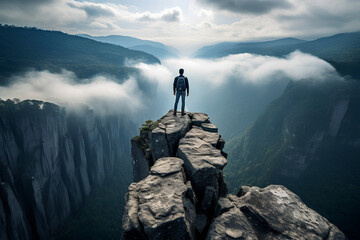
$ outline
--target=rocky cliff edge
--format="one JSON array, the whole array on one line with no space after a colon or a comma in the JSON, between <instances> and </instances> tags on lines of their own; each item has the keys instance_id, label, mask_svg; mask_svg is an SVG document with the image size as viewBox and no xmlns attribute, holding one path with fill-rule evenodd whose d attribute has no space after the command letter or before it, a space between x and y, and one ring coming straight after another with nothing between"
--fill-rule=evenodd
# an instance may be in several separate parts
<instances>
[{"instance_id":1,"label":"rocky cliff edge","mask_svg":"<svg viewBox=\"0 0 360 240\"><path fill-rule=\"evenodd\" d=\"M225 144L215 125L210 122L208 116L203 113L188 113L184 116L172 116L174 112L170 111L158 121L147 121L140 130L140 135L131 140L132 148L134 182L129 186L129 190L125 197L126 201L125 212L123 218L123 239L330 239L346 239L343 233L326 219L305 205L298 196L283 186L273 185L263 188L245 186L241 187L237 195L228 194L222 170L227 163L227 154L222 151Z\"/></svg>"}]
</instances>

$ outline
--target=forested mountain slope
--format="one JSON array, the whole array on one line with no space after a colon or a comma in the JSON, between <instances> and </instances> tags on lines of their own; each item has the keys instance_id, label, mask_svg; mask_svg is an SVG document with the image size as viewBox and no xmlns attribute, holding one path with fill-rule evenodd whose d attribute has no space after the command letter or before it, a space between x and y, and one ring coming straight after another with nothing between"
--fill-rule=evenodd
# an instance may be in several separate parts
<instances>
[{"instance_id":1,"label":"forested mountain slope","mask_svg":"<svg viewBox=\"0 0 360 240\"><path fill-rule=\"evenodd\" d=\"M177 57L177 49L170 47L158 42L147 40L140 39L132 37L119 35L99 36L92 36L85 34L79 34L79 36L95 40L101 42L114 44L122 46L131 49L145 52L155 56L160 59L163 59L171 57Z\"/></svg>"},{"instance_id":2,"label":"forested mountain slope","mask_svg":"<svg viewBox=\"0 0 360 240\"><path fill-rule=\"evenodd\" d=\"M234 191L239 185L248 184L263 186L270 184L283 184L299 195L311 207L318 211L342 229L345 233L353 238L360 235L358 227L360 223L357 217L360 213L358 203L360 199L360 164L359 160L360 152L360 97L359 93L360 87L358 81L332 81L318 82L310 80L308 81L290 82L281 97L275 100L236 143L229 150L229 165L225 170L225 176L231 190Z\"/></svg>"},{"instance_id":3,"label":"forested mountain slope","mask_svg":"<svg viewBox=\"0 0 360 240\"><path fill-rule=\"evenodd\" d=\"M120 46L98 42L93 40L71 35L56 31L47 31L34 28L7 26L0 26L0 84L3 85L7 83L7 78L12 75L26 71L30 69L43 70L58 72L65 69L76 73L79 78L85 78L102 73L110 74L122 79L130 73L136 72L136 69L126 66L128 61L132 62L161 63L156 57L144 52L128 49Z\"/></svg>"},{"instance_id":4,"label":"forested mountain slope","mask_svg":"<svg viewBox=\"0 0 360 240\"><path fill-rule=\"evenodd\" d=\"M285 55L297 50L314 55L327 61L333 65L339 72L346 75L348 74L354 77L360 77L360 32L354 32L352 33L343 33L310 41L307 41L291 38L280 39L272 41L260 42L247 42L249 43L236 42L220 43L215 45L204 47L198 50L195 56L202 58L214 58L223 57L231 54L246 53L250 53L262 55L279 56Z\"/></svg>"}]
</instances>

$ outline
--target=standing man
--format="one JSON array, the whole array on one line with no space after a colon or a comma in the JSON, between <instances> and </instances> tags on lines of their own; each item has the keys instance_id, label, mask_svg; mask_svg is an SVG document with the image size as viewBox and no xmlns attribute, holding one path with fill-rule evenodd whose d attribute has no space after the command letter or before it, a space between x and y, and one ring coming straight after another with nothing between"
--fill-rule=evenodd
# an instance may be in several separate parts
<instances>
[{"instance_id":1,"label":"standing man","mask_svg":"<svg viewBox=\"0 0 360 240\"><path fill-rule=\"evenodd\" d=\"M189 87L188 78L183 75L184 71L185 70L181 69L179 71L180 76L175 77L173 85L173 94L177 96L176 97L174 108L174 112L173 115L176 116L177 107L180 96L181 96L182 100L181 115L185 115L184 108L185 110L185 91L187 92L187 96L189 96Z\"/></svg>"}]
</instances>

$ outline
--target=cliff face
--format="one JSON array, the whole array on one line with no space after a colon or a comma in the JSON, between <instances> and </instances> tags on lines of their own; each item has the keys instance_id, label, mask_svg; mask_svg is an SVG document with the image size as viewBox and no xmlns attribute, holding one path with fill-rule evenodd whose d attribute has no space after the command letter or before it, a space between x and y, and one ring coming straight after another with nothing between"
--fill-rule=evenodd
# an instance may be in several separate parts
<instances>
[{"instance_id":1,"label":"cliff face","mask_svg":"<svg viewBox=\"0 0 360 240\"><path fill-rule=\"evenodd\" d=\"M0 178L1 182L0 189L0 239L48 239L61 225L71 212L79 208L84 199L90 192L93 186L101 184L107 174L111 173L114 162L119 160L127 147L124 140L126 133L124 120L117 116L109 117L97 117L91 110L85 110L80 114L67 114L64 109L53 104L37 101L25 101L16 103L9 100L0 102Z\"/></svg>"},{"instance_id":2,"label":"cliff face","mask_svg":"<svg viewBox=\"0 0 360 240\"><path fill-rule=\"evenodd\" d=\"M298 194L303 201L337 225L350 238L357 239L360 235L360 221L357 217L360 213L360 193L360 176L359 172L360 164L359 158L360 154L360 82L352 81L329 81L323 82L302 81L289 83L281 97L273 102L248 130L229 150L229 165L224 171L227 177L229 189L236 191L240 183L255 185L263 187L275 182L287 186Z\"/></svg>"},{"instance_id":3,"label":"cliff face","mask_svg":"<svg viewBox=\"0 0 360 240\"><path fill-rule=\"evenodd\" d=\"M225 143L221 138L215 125L210 122L208 116L202 113L189 113L184 116L173 116L171 111L156 122L148 121L143 127L139 136L132 139L132 146L134 173L134 182L130 186L126 198L125 212L123 218L123 239L346 239L343 233L326 219L306 206L298 196L283 186L273 185L263 188L242 186L237 196L228 194L222 171L227 163L227 154L222 151Z\"/></svg>"}]
</instances>

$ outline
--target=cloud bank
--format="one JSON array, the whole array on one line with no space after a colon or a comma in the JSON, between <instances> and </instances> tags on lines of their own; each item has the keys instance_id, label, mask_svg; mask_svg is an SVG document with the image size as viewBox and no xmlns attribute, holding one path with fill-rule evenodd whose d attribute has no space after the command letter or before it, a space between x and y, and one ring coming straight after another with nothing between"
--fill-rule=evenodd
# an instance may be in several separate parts
<instances>
[{"instance_id":1,"label":"cloud bank","mask_svg":"<svg viewBox=\"0 0 360 240\"><path fill-rule=\"evenodd\" d=\"M282 58L256 55L252 54L238 54L216 59L192 59L188 58L178 59L169 59L163 62L163 65L156 64L152 65L141 63L136 64L135 67L141 70L141 74L131 77L120 84L105 76L97 76L90 79L80 80L73 73L66 71L59 73L51 73L47 71L33 71L11 79L12 85L5 87L0 87L0 97L4 99L18 98L22 100L29 99L34 99L52 102L62 106L73 108L83 105L88 105L99 114L116 113L136 114L147 111L153 112L156 110L160 115L173 107L174 99L172 92L173 79L178 73L179 68L185 68L185 74L190 80L190 89L189 106L197 106L197 109L202 109L208 97L221 98L225 96L213 95L226 85L236 89L247 85L254 86L261 86L279 81L308 81L319 82L342 79L330 64L314 56L296 51ZM139 83L146 81L147 88L140 90Z\"/></svg>"},{"instance_id":2,"label":"cloud bank","mask_svg":"<svg viewBox=\"0 0 360 240\"><path fill-rule=\"evenodd\" d=\"M311 39L344 32L360 31L360 1L352 0L333 1L329 0L304 0L300 1L294 0L195 0L173 1L156 0L150 1L123 1L105 0L90 1L70 0L0 0L0 22L4 24L23 25L46 29L63 31L72 34L86 33L93 36L106 35L124 35L162 42L166 44L180 48L182 53L189 54L198 47L216 42L227 41L243 41L266 40L287 37L293 37Z\"/></svg>"},{"instance_id":3,"label":"cloud bank","mask_svg":"<svg viewBox=\"0 0 360 240\"><path fill-rule=\"evenodd\" d=\"M163 64L175 74L180 67L185 68L185 75L188 74L193 81L205 83L209 86L218 86L228 81L232 81L245 83L258 84L268 83L280 79L284 79L296 81L303 80L325 81L331 79L340 79L334 67L325 61L309 54L306 54L299 51L296 51L282 58L250 54L236 54L217 59L173 59L165 60Z\"/></svg>"},{"instance_id":4,"label":"cloud bank","mask_svg":"<svg viewBox=\"0 0 360 240\"><path fill-rule=\"evenodd\" d=\"M117 83L106 77L102 76L98 76L91 79L83 80L81 84L73 73L66 71L59 73L51 73L47 71L31 71L24 75L15 77L11 79L12 85L5 87L0 87L0 97L4 99L10 99L17 98L21 100L32 99L47 101L72 109L76 109L80 106L86 105L93 109L97 114L118 113L127 113L131 114L143 109L140 99L144 96L138 88L136 80L132 77L121 84Z\"/></svg>"},{"instance_id":5,"label":"cloud bank","mask_svg":"<svg viewBox=\"0 0 360 240\"><path fill-rule=\"evenodd\" d=\"M229 89L243 91L247 88L254 89L259 89L272 84L277 85L282 82L281 86L285 86L288 81L308 81L314 83L319 83L327 81L342 81L342 77L339 76L334 67L325 61L314 56L296 51L282 58L249 54L238 54L216 59L198 59L194 58L168 59L163 61L163 65L156 65L138 64L136 67L140 69L147 80L158 84L157 95L160 98L155 108L161 108L163 112L173 107L174 101L174 97L172 93L173 78L177 75L180 68L186 69L184 75L189 78L190 91L190 95L187 99L187 111L202 111L208 102L209 98L221 100ZM234 96L234 102L239 96Z\"/></svg>"}]
</instances>

